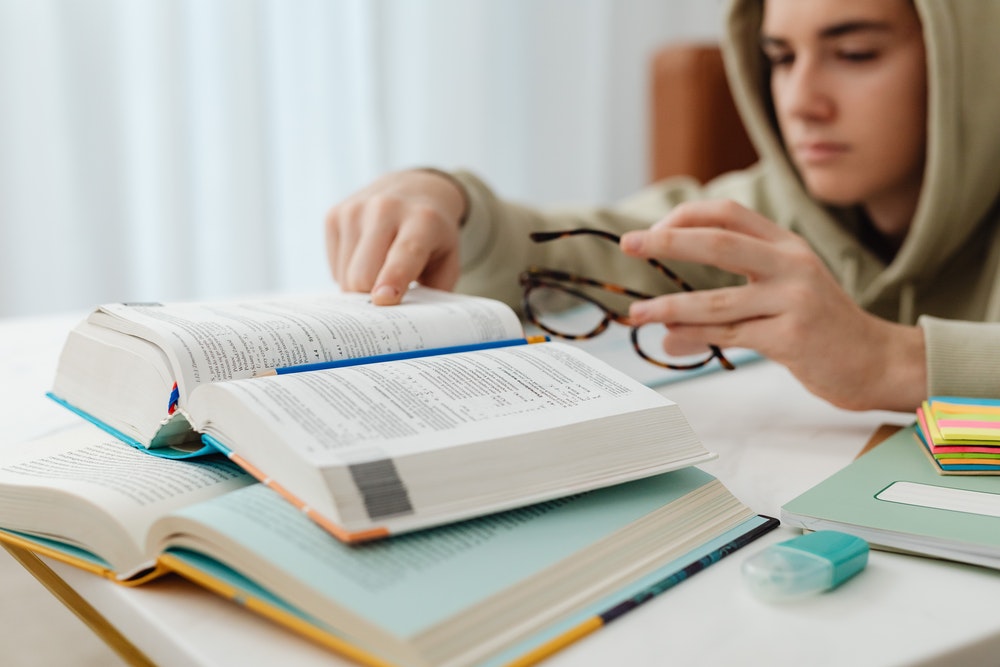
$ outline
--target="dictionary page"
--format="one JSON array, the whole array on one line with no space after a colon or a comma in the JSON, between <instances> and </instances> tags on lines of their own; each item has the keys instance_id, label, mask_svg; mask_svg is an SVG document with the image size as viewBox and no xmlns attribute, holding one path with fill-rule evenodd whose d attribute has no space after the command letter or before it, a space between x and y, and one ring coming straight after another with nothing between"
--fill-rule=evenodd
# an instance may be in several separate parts
<instances>
[{"instance_id":1,"label":"dictionary page","mask_svg":"<svg viewBox=\"0 0 1000 667\"><path fill-rule=\"evenodd\" d=\"M190 393L197 384L252 377L271 369L414 350L519 338L523 337L523 330L515 313L505 304L485 298L459 295L417 286L408 292L401 305L390 307L374 306L366 294L334 292L315 296L280 297L242 302L156 304L107 304L90 316L90 322L149 340L162 347L177 374L179 406L183 408Z\"/></svg>"},{"instance_id":2,"label":"dictionary page","mask_svg":"<svg viewBox=\"0 0 1000 667\"><path fill-rule=\"evenodd\" d=\"M262 426L270 436L253 438L273 453L276 439L311 465L318 467L417 454L484 440L493 440L541 431L556 431L563 427L675 405L666 398L585 353L557 342L428 357L203 386L197 391L189 412L196 429L218 436L252 461L264 462L266 451L257 456L251 440L253 432Z\"/></svg>"},{"instance_id":3,"label":"dictionary page","mask_svg":"<svg viewBox=\"0 0 1000 667\"><path fill-rule=\"evenodd\" d=\"M508 508L696 464L711 458L675 403L578 349L558 343L541 343L206 385L193 392L188 413L193 425L250 470L349 533L373 529L399 532Z\"/></svg>"},{"instance_id":4,"label":"dictionary page","mask_svg":"<svg viewBox=\"0 0 1000 667\"><path fill-rule=\"evenodd\" d=\"M83 424L34 441L4 447L0 452L0 527L54 540L81 548L102 558L123 578L154 561L157 554L142 553L148 527L165 514L253 483L253 478L222 457L188 462L172 461L150 456L121 442L94 426Z\"/></svg>"}]
</instances>

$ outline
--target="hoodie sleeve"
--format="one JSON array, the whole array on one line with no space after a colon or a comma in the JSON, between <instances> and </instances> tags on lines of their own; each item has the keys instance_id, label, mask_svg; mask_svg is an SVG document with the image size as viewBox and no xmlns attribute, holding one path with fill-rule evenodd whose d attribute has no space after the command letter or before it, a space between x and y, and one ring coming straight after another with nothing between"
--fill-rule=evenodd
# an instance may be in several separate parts
<instances>
[{"instance_id":1,"label":"hoodie sleeve","mask_svg":"<svg viewBox=\"0 0 1000 667\"><path fill-rule=\"evenodd\" d=\"M974 397L1000 397L1000 323L983 323L942 319L924 315L917 322L924 329L928 378L927 396L950 395Z\"/></svg>"}]
</instances>

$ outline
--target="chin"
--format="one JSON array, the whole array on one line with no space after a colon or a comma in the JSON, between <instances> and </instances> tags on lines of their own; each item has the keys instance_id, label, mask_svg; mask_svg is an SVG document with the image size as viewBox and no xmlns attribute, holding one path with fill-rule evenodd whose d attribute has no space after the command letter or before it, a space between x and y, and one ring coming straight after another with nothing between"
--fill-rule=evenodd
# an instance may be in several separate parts
<instances>
[{"instance_id":1,"label":"chin","mask_svg":"<svg viewBox=\"0 0 1000 667\"><path fill-rule=\"evenodd\" d=\"M848 207L856 205L863 199L857 187L852 187L843 177L839 177L835 174L824 174L820 176L804 174L803 179L806 190L813 198L826 205L841 207Z\"/></svg>"}]
</instances>

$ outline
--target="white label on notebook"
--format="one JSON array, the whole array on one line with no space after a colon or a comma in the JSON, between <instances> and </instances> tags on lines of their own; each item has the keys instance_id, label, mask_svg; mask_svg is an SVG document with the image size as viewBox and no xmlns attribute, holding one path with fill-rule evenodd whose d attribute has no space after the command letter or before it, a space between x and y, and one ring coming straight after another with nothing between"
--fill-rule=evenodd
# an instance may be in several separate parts
<instances>
[{"instance_id":1,"label":"white label on notebook","mask_svg":"<svg viewBox=\"0 0 1000 667\"><path fill-rule=\"evenodd\" d=\"M879 500L995 517L1000 517L1000 494L949 488L911 482L897 481L875 496Z\"/></svg>"}]
</instances>

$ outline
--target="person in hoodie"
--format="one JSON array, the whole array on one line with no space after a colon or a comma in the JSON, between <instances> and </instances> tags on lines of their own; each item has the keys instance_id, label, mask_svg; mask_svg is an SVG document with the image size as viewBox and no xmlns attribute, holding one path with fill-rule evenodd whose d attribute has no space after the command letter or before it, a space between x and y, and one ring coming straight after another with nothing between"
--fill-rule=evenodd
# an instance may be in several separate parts
<instances>
[{"instance_id":1,"label":"person in hoodie","mask_svg":"<svg viewBox=\"0 0 1000 667\"><path fill-rule=\"evenodd\" d=\"M668 179L606 209L541 211L503 200L472 173L417 170L389 174L330 210L326 223L328 255L335 278L345 289L371 291L374 303L397 304L410 281L498 298L516 307L520 296L518 274L530 265L601 276L660 297L633 302L628 313L634 325L659 322L667 326L663 347L670 354L692 353L709 345L748 347L785 366L811 391L841 408L913 410L929 395L1000 396L1000 42L992 33L1000 21L1000 2L952 0L732 0L723 49L731 89L760 159L754 167L722 176L702 187L691 179ZM599 228L621 236L620 246L584 237L535 244L529 231ZM681 293L653 270L636 271L635 257L663 260L693 285L713 288Z\"/></svg>"}]
</instances>

